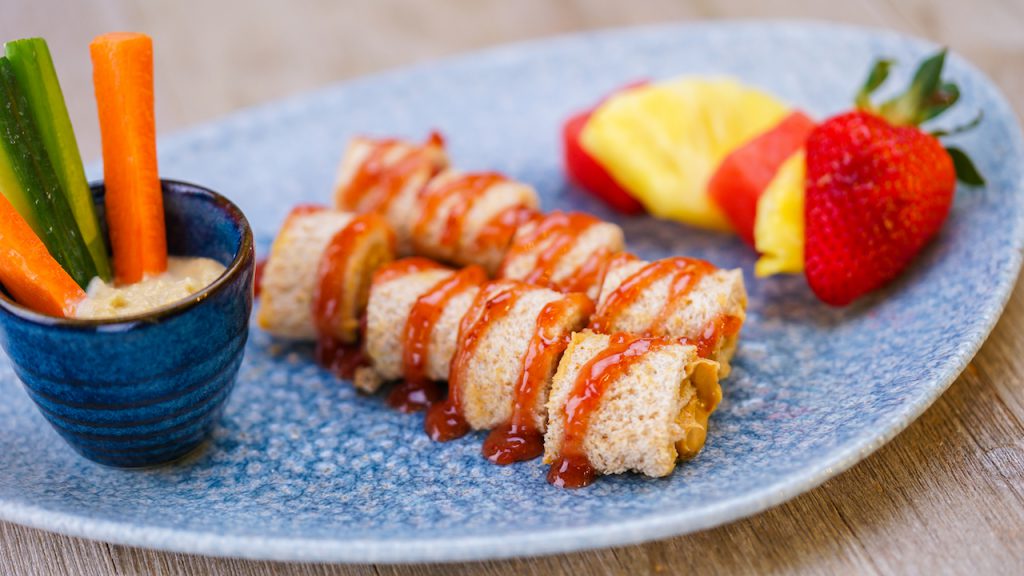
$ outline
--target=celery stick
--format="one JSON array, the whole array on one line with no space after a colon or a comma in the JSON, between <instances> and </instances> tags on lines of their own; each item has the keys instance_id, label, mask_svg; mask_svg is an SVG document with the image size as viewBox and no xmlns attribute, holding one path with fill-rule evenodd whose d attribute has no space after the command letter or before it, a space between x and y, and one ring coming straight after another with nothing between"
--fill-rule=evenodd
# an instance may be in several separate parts
<instances>
[{"instance_id":1,"label":"celery stick","mask_svg":"<svg viewBox=\"0 0 1024 576\"><path fill-rule=\"evenodd\" d=\"M10 61L19 84L29 103L29 107L45 149L71 209L83 240L87 246L99 276L108 282L112 277L108 253L100 228L91 192L89 188L73 129L49 50L43 38L30 38L5 43L5 54Z\"/></svg>"},{"instance_id":2,"label":"celery stick","mask_svg":"<svg viewBox=\"0 0 1024 576\"><path fill-rule=\"evenodd\" d=\"M78 227L29 110L28 102L20 87L10 62L6 57L0 57L0 152L10 167L40 225L40 237L52 255L83 289L97 273L95 265L81 236Z\"/></svg>"}]
</instances>

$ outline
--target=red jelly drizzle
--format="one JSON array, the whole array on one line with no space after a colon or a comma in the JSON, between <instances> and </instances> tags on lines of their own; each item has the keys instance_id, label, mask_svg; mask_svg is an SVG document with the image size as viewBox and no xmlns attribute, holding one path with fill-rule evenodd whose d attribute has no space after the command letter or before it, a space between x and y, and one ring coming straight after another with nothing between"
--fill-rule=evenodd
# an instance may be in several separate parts
<instances>
[{"instance_id":1,"label":"red jelly drizzle","mask_svg":"<svg viewBox=\"0 0 1024 576\"><path fill-rule=\"evenodd\" d=\"M561 328L565 319L578 309L588 316L592 311L593 303L585 294L574 293L547 304L538 315L533 335L524 356L514 394L513 412L510 421L492 430L483 444L482 452L487 459L495 464L504 465L535 458L543 454L543 434L536 424L535 416L540 392L551 375L551 369L567 347L571 334Z\"/></svg>"},{"instance_id":2,"label":"red jelly drizzle","mask_svg":"<svg viewBox=\"0 0 1024 576\"><path fill-rule=\"evenodd\" d=\"M599 222L599 220L589 215L578 213L553 212L541 221L533 233L528 235L527 242L536 245L548 239L548 245L538 254L534 268L523 280L529 283L538 283L546 285L554 285L551 277L560 260L570 251L574 243L585 230Z\"/></svg>"},{"instance_id":3,"label":"red jelly drizzle","mask_svg":"<svg viewBox=\"0 0 1024 576\"><path fill-rule=\"evenodd\" d=\"M427 433L433 440L441 442L453 440L463 436L469 431L469 426L462 413L460 396L461 380L480 342L494 322L506 316L510 311L519 297L521 287L520 283L499 281L485 285L477 295L469 310L460 322L458 346L451 364L449 378L449 393L446 401L432 405L427 413L424 425Z\"/></svg>"},{"instance_id":4,"label":"red jelly drizzle","mask_svg":"<svg viewBox=\"0 0 1024 576\"><path fill-rule=\"evenodd\" d=\"M579 488L591 484L597 475L586 455L583 443L587 433L591 417L600 404L605 393L611 384L625 373L646 354L670 343L668 339L652 337L639 337L624 333L617 333L611 336L608 346L589 360L580 370L565 406L563 439L559 457L552 464L547 477L548 482L555 486L567 488Z\"/></svg>"},{"instance_id":5,"label":"red jelly drizzle","mask_svg":"<svg viewBox=\"0 0 1024 576\"><path fill-rule=\"evenodd\" d=\"M597 287L600 293L609 270L626 263L635 261L639 258L632 254L627 252L621 252L613 255L608 255L600 265L594 280L593 286Z\"/></svg>"},{"instance_id":6,"label":"red jelly drizzle","mask_svg":"<svg viewBox=\"0 0 1024 576\"><path fill-rule=\"evenodd\" d=\"M571 292L580 292L587 293L593 287L600 287L611 258L611 252L606 248L601 248L591 253L578 270L564 280L560 282L560 289Z\"/></svg>"},{"instance_id":7,"label":"red jelly drizzle","mask_svg":"<svg viewBox=\"0 0 1024 576\"><path fill-rule=\"evenodd\" d=\"M392 139L377 140L371 144L372 148L359 165L344 189L338 194L346 208L354 208L360 205L364 198L380 185L384 179L389 167L386 161L388 155L395 147L399 145L399 141Z\"/></svg>"},{"instance_id":8,"label":"red jelly drizzle","mask_svg":"<svg viewBox=\"0 0 1024 576\"><path fill-rule=\"evenodd\" d=\"M317 341L315 355L317 363L330 371L340 378L347 379L353 378L356 369L366 364L368 360L365 351L361 342L350 344L344 343L337 339L320 337Z\"/></svg>"},{"instance_id":9,"label":"red jelly drizzle","mask_svg":"<svg viewBox=\"0 0 1024 576\"><path fill-rule=\"evenodd\" d=\"M418 298L411 309L404 328L403 337L403 357L404 381L393 389L387 399L389 405L403 412L411 412L425 409L442 398L442 393L436 383L426 378L425 372L430 340L436 323L452 298L470 288L482 284L486 279L486 272L480 266L469 266L441 280Z\"/></svg>"},{"instance_id":10,"label":"red jelly drizzle","mask_svg":"<svg viewBox=\"0 0 1024 576\"><path fill-rule=\"evenodd\" d=\"M556 212L543 216L531 230L515 240L506 257L505 263L537 250L538 246L544 246L536 255L536 259L533 269L523 278L525 282L549 287L564 292L587 292L602 275L611 254L605 250L597 250L578 269L561 281L555 282L552 277L561 260L569 253L581 235L590 227L601 223L598 219L586 214L571 212Z\"/></svg>"},{"instance_id":11,"label":"red jelly drizzle","mask_svg":"<svg viewBox=\"0 0 1024 576\"><path fill-rule=\"evenodd\" d=\"M431 380L401 380L388 394L386 401L389 406L403 413L411 413L423 410L443 399L443 392L437 383Z\"/></svg>"},{"instance_id":12,"label":"red jelly drizzle","mask_svg":"<svg viewBox=\"0 0 1024 576\"><path fill-rule=\"evenodd\" d=\"M686 343L696 346L699 357L708 358L713 354L721 341L738 333L742 326L742 322L739 318L729 315L722 315L711 320L698 337L693 339L687 338L683 339Z\"/></svg>"},{"instance_id":13,"label":"red jelly drizzle","mask_svg":"<svg viewBox=\"0 0 1024 576\"><path fill-rule=\"evenodd\" d=\"M446 269L446 267L430 259L419 257L409 257L397 260L382 266L375 271L372 283L374 284L385 283L415 273L427 270L442 269Z\"/></svg>"},{"instance_id":14,"label":"red jelly drizzle","mask_svg":"<svg viewBox=\"0 0 1024 576\"><path fill-rule=\"evenodd\" d=\"M351 255L355 252L354 248L369 231L386 225L377 214L364 214L355 217L343 228L332 237L320 258L312 303L312 315L318 335L322 337L343 337L345 316L350 304L342 299L349 293L345 288L348 273L351 266Z\"/></svg>"},{"instance_id":15,"label":"red jelly drizzle","mask_svg":"<svg viewBox=\"0 0 1024 576\"><path fill-rule=\"evenodd\" d=\"M429 236L427 229L431 223L436 222L442 208L450 204L449 213L445 219L439 243L443 247L454 249L458 247L461 238L466 216L472 209L475 204L486 192L489 188L506 180L503 175L492 172L459 174L442 183L427 187L421 193L423 208L414 228L413 237L414 243Z\"/></svg>"},{"instance_id":16,"label":"red jelly drizzle","mask_svg":"<svg viewBox=\"0 0 1024 576\"><path fill-rule=\"evenodd\" d=\"M262 290L262 281L267 261L266 259L261 259L255 264L254 275L254 297L259 298Z\"/></svg>"},{"instance_id":17,"label":"red jelly drizzle","mask_svg":"<svg viewBox=\"0 0 1024 576\"><path fill-rule=\"evenodd\" d=\"M493 249L504 250L510 243L517 229L521 226L539 217L539 213L535 210L526 206L514 205L500 212L483 227L475 240L476 248L481 251Z\"/></svg>"},{"instance_id":18,"label":"red jelly drizzle","mask_svg":"<svg viewBox=\"0 0 1024 576\"><path fill-rule=\"evenodd\" d=\"M670 276L670 287L662 308L645 330L646 335L662 335L666 320L674 313L681 302L704 276L714 271L715 267L706 261L683 257L675 257L649 263L627 278L611 292L592 319L590 327L597 333L610 331L619 315L636 301L644 291L657 281Z\"/></svg>"},{"instance_id":19,"label":"red jelly drizzle","mask_svg":"<svg viewBox=\"0 0 1024 576\"><path fill-rule=\"evenodd\" d=\"M431 177L437 173L437 167L433 165L431 154L433 148L443 148L444 144L443 138L434 131L423 146L411 146L409 150L399 158L389 161L388 155L402 142L392 139L386 139L373 142L371 150L358 167L347 185L338 195L345 208L363 211L381 211L386 209L394 198L398 195L407 182L417 171L426 167Z\"/></svg>"},{"instance_id":20,"label":"red jelly drizzle","mask_svg":"<svg viewBox=\"0 0 1024 576\"><path fill-rule=\"evenodd\" d=\"M368 231L383 224L376 214L364 214L356 217L332 237L320 258L312 302L312 316L317 334L316 358L319 363L340 377L348 379L352 378L356 368L365 364L367 359L359 337L352 339L346 332L344 325L347 306L342 297L348 292L344 289L346 275L350 265L350 258L355 246ZM363 318L356 335L364 333Z\"/></svg>"}]
</instances>

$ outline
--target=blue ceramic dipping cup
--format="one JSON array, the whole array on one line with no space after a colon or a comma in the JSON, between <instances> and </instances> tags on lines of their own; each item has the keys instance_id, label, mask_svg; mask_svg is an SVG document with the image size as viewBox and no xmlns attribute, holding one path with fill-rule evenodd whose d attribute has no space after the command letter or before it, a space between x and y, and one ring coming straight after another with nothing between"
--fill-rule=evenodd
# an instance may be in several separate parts
<instances>
[{"instance_id":1,"label":"blue ceramic dipping cup","mask_svg":"<svg viewBox=\"0 0 1024 576\"><path fill-rule=\"evenodd\" d=\"M214 192L192 184L163 180L162 186L169 254L208 257L223 263L228 269L212 284L186 300L134 316L107 320L66 319L47 316L26 309L0 291L0 343L12 362L14 370L49 423L80 454L96 462L117 467L142 467L165 463L187 455L203 442L221 413L232 388L243 357L253 299L254 252L252 234L245 216L234 204ZM92 185L103 223L103 184Z\"/></svg>"}]
</instances>

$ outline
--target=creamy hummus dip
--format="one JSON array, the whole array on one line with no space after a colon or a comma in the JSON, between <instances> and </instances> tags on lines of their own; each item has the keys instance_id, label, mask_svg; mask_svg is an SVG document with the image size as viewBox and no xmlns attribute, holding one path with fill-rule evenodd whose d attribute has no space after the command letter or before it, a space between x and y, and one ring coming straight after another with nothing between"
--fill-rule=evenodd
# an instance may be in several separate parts
<instances>
[{"instance_id":1,"label":"creamy hummus dip","mask_svg":"<svg viewBox=\"0 0 1024 576\"><path fill-rule=\"evenodd\" d=\"M121 286L108 284L99 278L93 278L87 289L87 297L77 306L76 317L97 319L114 318L138 314L182 300L198 292L212 283L224 272L225 267L217 261L208 258L194 257L173 257L168 257L168 267L166 272L157 276L148 277L138 283Z\"/></svg>"}]
</instances>

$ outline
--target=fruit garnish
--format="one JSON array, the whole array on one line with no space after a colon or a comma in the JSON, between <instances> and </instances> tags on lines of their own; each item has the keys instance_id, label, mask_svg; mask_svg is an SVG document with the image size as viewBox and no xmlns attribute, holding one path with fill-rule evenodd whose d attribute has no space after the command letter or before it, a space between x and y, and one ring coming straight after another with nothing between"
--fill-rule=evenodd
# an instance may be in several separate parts
<instances>
[{"instance_id":1,"label":"fruit garnish","mask_svg":"<svg viewBox=\"0 0 1024 576\"><path fill-rule=\"evenodd\" d=\"M877 114L895 126L917 126L940 115L949 109L959 100L960 92L957 84L942 81L941 76L947 51L943 49L921 63L907 90L876 107L869 97L886 81L893 61L883 59L876 62L863 86L856 96L856 104L858 109ZM946 147L947 151L953 159L957 170L957 178L962 182L973 185L984 185L984 180L966 153L956 147ZM929 133L936 138L960 133L972 129L980 123L982 116L980 112L970 123L950 130L936 130Z\"/></svg>"},{"instance_id":2,"label":"fruit garnish","mask_svg":"<svg viewBox=\"0 0 1024 576\"><path fill-rule=\"evenodd\" d=\"M755 246L755 220L761 209L759 203L762 195L773 181L782 165L802 148L809 134L815 125L814 121L799 110L790 113L780 122L729 153L718 166L708 185L708 192L717 205L725 212L737 234L749 244ZM799 182L801 205L803 183Z\"/></svg>"},{"instance_id":3,"label":"fruit garnish","mask_svg":"<svg viewBox=\"0 0 1024 576\"><path fill-rule=\"evenodd\" d=\"M895 279L938 232L947 217L953 198L957 179L973 185L985 182L966 154L956 149L946 150L936 136L920 129L919 125L942 114L958 101L959 91L955 84L941 80L945 49L922 62L907 91L878 106L873 105L869 96L885 81L892 63L884 60L875 64L857 98L857 109L831 118L817 127L808 138L805 213L805 273L810 287L825 303L843 306Z\"/></svg>"},{"instance_id":4,"label":"fruit garnish","mask_svg":"<svg viewBox=\"0 0 1024 576\"><path fill-rule=\"evenodd\" d=\"M585 150L580 141L580 135L593 113L594 109L589 109L571 117L564 123L562 132L564 160L566 171L571 180L583 189L605 202L618 211L627 214L637 214L643 212L643 206L608 173L606 169ZM617 93L630 90L647 84L646 80L625 85ZM597 106L601 106L603 99Z\"/></svg>"},{"instance_id":5,"label":"fruit garnish","mask_svg":"<svg viewBox=\"0 0 1024 576\"><path fill-rule=\"evenodd\" d=\"M614 96L596 110L584 127L580 139L584 149L626 190L656 216L672 219L703 228L730 230L729 220L708 195L708 182L724 157L742 144L776 125L790 110L774 97L730 79L685 78L637 88Z\"/></svg>"},{"instance_id":6,"label":"fruit garnish","mask_svg":"<svg viewBox=\"0 0 1024 576\"><path fill-rule=\"evenodd\" d=\"M644 212L643 206L624 189L580 144L579 137L592 112L588 111L572 116L563 126L563 140L564 160L567 173L573 182L621 213L636 214Z\"/></svg>"},{"instance_id":7,"label":"fruit garnish","mask_svg":"<svg viewBox=\"0 0 1024 576\"><path fill-rule=\"evenodd\" d=\"M755 265L755 274L759 277L785 273L798 273L804 270L804 218L806 166L805 161L806 154L801 148L784 162L758 199L754 229L755 247L761 255Z\"/></svg>"}]
</instances>

